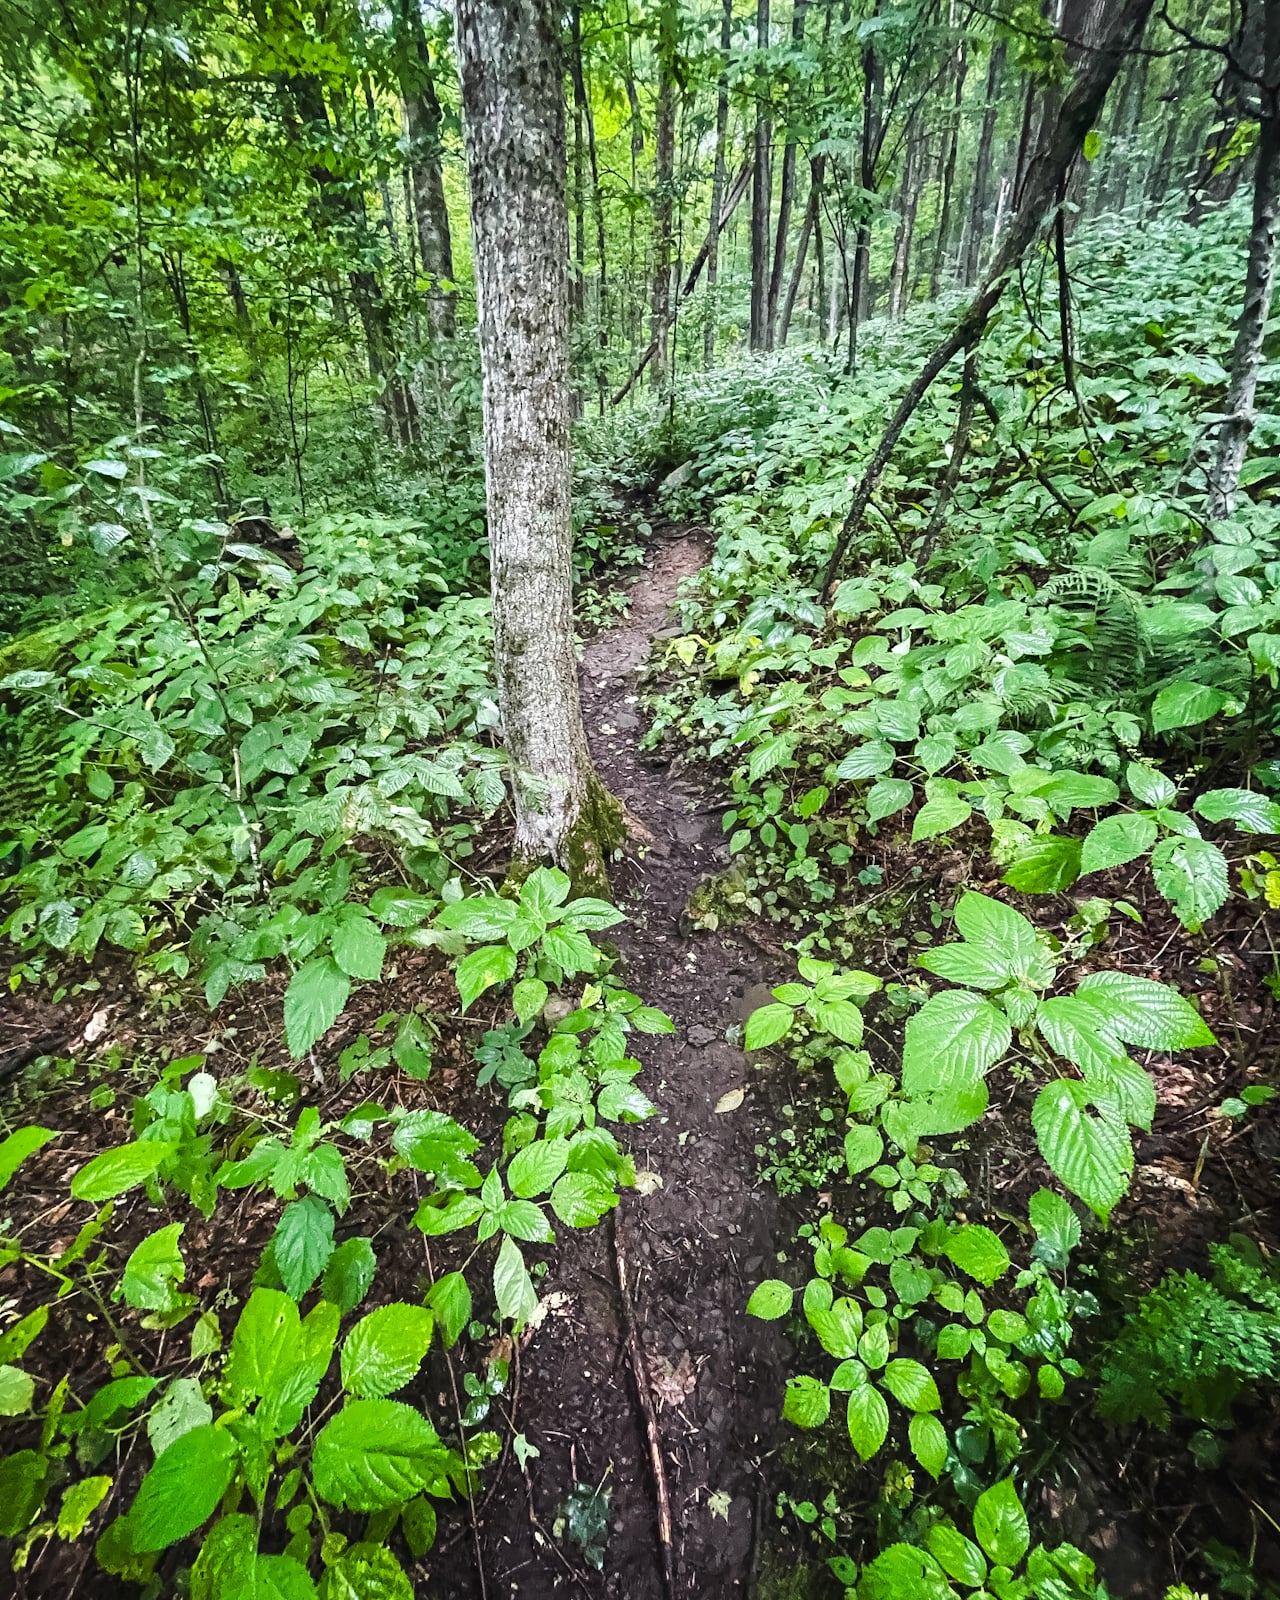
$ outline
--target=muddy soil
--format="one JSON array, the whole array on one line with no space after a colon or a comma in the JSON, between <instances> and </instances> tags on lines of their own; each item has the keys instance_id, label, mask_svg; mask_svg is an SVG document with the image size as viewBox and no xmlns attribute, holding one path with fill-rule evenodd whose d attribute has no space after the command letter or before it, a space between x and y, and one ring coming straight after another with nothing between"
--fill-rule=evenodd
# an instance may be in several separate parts
<instances>
[{"instance_id":1,"label":"muddy soil","mask_svg":"<svg viewBox=\"0 0 1280 1600\"><path fill-rule=\"evenodd\" d=\"M695 885L724 862L723 834L717 809L697 790L641 755L638 679L655 637L663 632L680 580L703 565L710 539L703 529L661 530L647 566L630 586L630 614L587 647L582 672L584 708L595 761L604 780L650 837L616 873L615 891L629 921L616 932L626 984L673 1017L675 1034L643 1040L641 1084L660 1108L660 1116L631 1130L636 1166L662 1179L652 1193L628 1195L615 1221L656 1410L671 1507L674 1596L710 1599L747 1594L766 1499L761 1465L777 1421L784 1351L778 1332L741 1314L751 1288L767 1272L777 1228L773 1193L756 1182L753 1115L746 1056L724 1037L755 1002L747 995L764 980L779 981L765 953L728 935L686 931L685 908ZM644 1419L624 1346L625 1330L610 1229L605 1226L568 1239L541 1291L555 1307L522 1354L521 1393L526 1413L513 1420L541 1453L523 1483L513 1462L480 1527L480 1554L488 1594L539 1598L568 1592L640 1600L665 1596L654 1483ZM570 1541L548 1539L575 1484L610 1495L603 1571L594 1572Z\"/></svg>"}]
</instances>

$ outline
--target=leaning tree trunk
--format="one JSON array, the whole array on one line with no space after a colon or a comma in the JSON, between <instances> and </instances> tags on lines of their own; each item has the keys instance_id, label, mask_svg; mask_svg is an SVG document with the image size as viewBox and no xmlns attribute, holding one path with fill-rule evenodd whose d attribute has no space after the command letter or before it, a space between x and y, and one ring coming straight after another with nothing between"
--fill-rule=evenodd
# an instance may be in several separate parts
<instances>
[{"instance_id":1,"label":"leaning tree trunk","mask_svg":"<svg viewBox=\"0 0 1280 1600\"><path fill-rule=\"evenodd\" d=\"M622 841L622 814L593 771L582 719L574 645L571 579L571 454L568 368L566 156L558 7L549 0L458 0L457 19L483 384L484 436L496 668L506 745L514 779L516 863L552 859L567 870L578 887L599 889L607 883L605 856Z\"/></svg>"},{"instance_id":2,"label":"leaning tree trunk","mask_svg":"<svg viewBox=\"0 0 1280 1600\"><path fill-rule=\"evenodd\" d=\"M1274 114L1263 118L1257 155L1252 225L1249 240L1244 301L1233 352L1230 380L1225 405L1225 419L1219 429L1217 450L1210 477L1210 515L1213 520L1230 516L1255 417L1254 405L1274 282L1277 223L1280 212L1280 117ZM1269 0L1268 11L1280 11L1280 0Z\"/></svg>"},{"instance_id":3,"label":"leaning tree trunk","mask_svg":"<svg viewBox=\"0 0 1280 1600\"><path fill-rule=\"evenodd\" d=\"M974 350L1021 259L1040 230L1064 186L1089 130L1094 126L1119 67L1139 42L1155 0L1117 0L1108 10L1106 33L1096 44L1080 51L1081 63L1052 127L1044 126L1033 155L1027 162L1021 206L999 245L994 260L977 293L952 330L932 352L891 418L854 492L852 504L838 535L822 579L822 592L829 595L852 539L860 530L868 504L901 435L936 378L959 353Z\"/></svg>"}]
</instances>

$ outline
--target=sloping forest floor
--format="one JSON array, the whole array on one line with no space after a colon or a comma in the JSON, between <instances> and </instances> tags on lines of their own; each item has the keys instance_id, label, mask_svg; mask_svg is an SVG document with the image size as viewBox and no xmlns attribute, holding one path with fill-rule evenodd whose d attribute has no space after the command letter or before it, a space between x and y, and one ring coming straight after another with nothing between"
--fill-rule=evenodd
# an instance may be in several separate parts
<instances>
[{"instance_id":1,"label":"sloping forest floor","mask_svg":"<svg viewBox=\"0 0 1280 1600\"><path fill-rule=\"evenodd\" d=\"M1235 250L1227 223L1095 239L1111 278L1081 318L1080 392L1065 394L1037 317L996 328L983 412L941 537L927 529L957 430L957 391L941 388L920 415L829 607L814 582L872 438L944 307L877 330L852 384L814 355L691 381L664 422L638 413L602 427L587 448L640 500L589 536L605 545L648 517L643 558L593 597L580 681L594 760L632 819L609 907L581 912L607 962L598 966L546 877L520 912L541 929L534 957L492 891L506 865L483 597L448 580L420 524L335 515L305 532L295 578L254 557L63 618L7 647L10 935L21 951L0 1021L5 1128L47 1130L0 1147L4 1239L0 1270L0 1530L13 1560L0 1591L25 1597L273 1594L339 1600L579 1594L629 1600L932 1600L972 1590L1010 1600L1158 1600L1174 1589L1263 1600L1280 1586L1280 1325L1275 916L1280 900L1275 712L1280 626L1275 417L1260 425L1250 481L1205 570L1189 446L1220 389Z\"/></svg>"}]
</instances>

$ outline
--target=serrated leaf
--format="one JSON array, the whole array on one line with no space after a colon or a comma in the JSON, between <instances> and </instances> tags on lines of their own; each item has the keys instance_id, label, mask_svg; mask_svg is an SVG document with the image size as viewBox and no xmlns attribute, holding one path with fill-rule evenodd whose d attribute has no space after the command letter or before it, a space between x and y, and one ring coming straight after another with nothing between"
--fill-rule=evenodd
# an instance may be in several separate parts
<instances>
[{"instance_id":1,"label":"serrated leaf","mask_svg":"<svg viewBox=\"0 0 1280 1600\"><path fill-rule=\"evenodd\" d=\"M844 1296L825 1308L805 1306L806 1317L826 1352L839 1360L853 1357L858 1354L859 1344L863 1329L862 1311L856 1302Z\"/></svg>"},{"instance_id":2,"label":"serrated leaf","mask_svg":"<svg viewBox=\"0 0 1280 1600\"><path fill-rule=\"evenodd\" d=\"M59 1132L36 1125L27 1125L16 1130L0 1142L0 1192L5 1188L20 1164L51 1141L59 1136Z\"/></svg>"},{"instance_id":3,"label":"serrated leaf","mask_svg":"<svg viewBox=\"0 0 1280 1600\"><path fill-rule=\"evenodd\" d=\"M0 1368L0 1417L14 1417L24 1415L31 1410L34 1393L35 1381L31 1375L10 1364L2 1364Z\"/></svg>"},{"instance_id":4,"label":"serrated leaf","mask_svg":"<svg viewBox=\"0 0 1280 1600\"><path fill-rule=\"evenodd\" d=\"M1082 875L1126 864L1149 851L1156 841L1158 829L1154 818L1138 813L1122 813L1105 818L1094 827L1084 839L1081 852L1080 870Z\"/></svg>"},{"instance_id":5,"label":"serrated leaf","mask_svg":"<svg viewBox=\"0 0 1280 1600\"><path fill-rule=\"evenodd\" d=\"M866 1383L850 1392L848 1397L846 1418L849 1437L860 1459L865 1462L873 1457L883 1445L888 1432L889 1416L888 1407L882 1395L872 1384Z\"/></svg>"},{"instance_id":6,"label":"serrated leaf","mask_svg":"<svg viewBox=\"0 0 1280 1600\"><path fill-rule=\"evenodd\" d=\"M824 1425L830 1414L831 1399L828 1385L815 1377L802 1375L788 1378L784 1395L783 1418L801 1428L812 1429Z\"/></svg>"},{"instance_id":7,"label":"serrated leaf","mask_svg":"<svg viewBox=\"0 0 1280 1600\"><path fill-rule=\"evenodd\" d=\"M70 1191L74 1199L100 1204L142 1184L152 1177L174 1148L171 1144L149 1141L138 1141L106 1151L91 1160L79 1169L71 1180Z\"/></svg>"},{"instance_id":8,"label":"serrated leaf","mask_svg":"<svg viewBox=\"0 0 1280 1600\"><path fill-rule=\"evenodd\" d=\"M472 1297L464 1274L458 1271L443 1274L431 1287L426 1296L426 1302L434 1313L446 1347L452 1347L472 1317Z\"/></svg>"},{"instance_id":9,"label":"serrated leaf","mask_svg":"<svg viewBox=\"0 0 1280 1600\"><path fill-rule=\"evenodd\" d=\"M874 1166L881 1160L884 1147L883 1137L876 1127L865 1124L858 1124L846 1131L844 1147L846 1164L850 1177L856 1176Z\"/></svg>"},{"instance_id":10,"label":"serrated leaf","mask_svg":"<svg viewBox=\"0 0 1280 1600\"><path fill-rule=\"evenodd\" d=\"M159 1552L191 1534L211 1516L230 1483L238 1457L238 1447L229 1433L208 1424L189 1431L168 1447L145 1475L129 1513L129 1539L134 1550L140 1553Z\"/></svg>"},{"instance_id":11,"label":"serrated leaf","mask_svg":"<svg viewBox=\"0 0 1280 1600\"><path fill-rule=\"evenodd\" d=\"M322 1429L315 1442L312 1460L313 1481L319 1495L337 1508L369 1513L398 1506L420 1491L444 1482L449 1455L428 1420L412 1406L387 1399L359 1399L352 1401Z\"/></svg>"},{"instance_id":12,"label":"serrated leaf","mask_svg":"<svg viewBox=\"0 0 1280 1600\"><path fill-rule=\"evenodd\" d=\"M914 797L914 786L906 780L894 778L883 778L873 785L865 797L869 823L876 823L898 813L910 804Z\"/></svg>"},{"instance_id":13,"label":"serrated leaf","mask_svg":"<svg viewBox=\"0 0 1280 1600\"><path fill-rule=\"evenodd\" d=\"M295 1300L300 1300L312 1286L328 1264L334 1250L334 1215L330 1206L316 1195L308 1195L284 1207L273 1240L275 1263L285 1288Z\"/></svg>"},{"instance_id":14,"label":"serrated leaf","mask_svg":"<svg viewBox=\"0 0 1280 1600\"><path fill-rule=\"evenodd\" d=\"M934 995L906 1024L902 1065L902 1088L909 1097L922 1097L943 1089L964 1089L980 1081L988 1070L1006 1054L1013 1036L1008 1017L979 995L957 990Z\"/></svg>"},{"instance_id":15,"label":"serrated leaf","mask_svg":"<svg viewBox=\"0 0 1280 1600\"><path fill-rule=\"evenodd\" d=\"M928 840L964 825L972 815L972 807L958 796L942 794L927 800L916 814L913 822L911 838L913 843Z\"/></svg>"},{"instance_id":16,"label":"serrated leaf","mask_svg":"<svg viewBox=\"0 0 1280 1600\"><path fill-rule=\"evenodd\" d=\"M917 1411L911 1418L909 1426L909 1443L912 1453L920 1464L935 1480L939 1479L946 1464L949 1451L948 1437L944 1426L938 1419L924 1411Z\"/></svg>"},{"instance_id":17,"label":"serrated leaf","mask_svg":"<svg viewBox=\"0 0 1280 1600\"><path fill-rule=\"evenodd\" d=\"M398 1303L380 1307L367 1314L351 1329L344 1342L341 1355L342 1384L351 1393L366 1399L385 1398L411 1381L416 1375L430 1345L435 1319L431 1311L419 1306Z\"/></svg>"},{"instance_id":18,"label":"serrated leaf","mask_svg":"<svg viewBox=\"0 0 1280 1600\"><path fill-rule=\"evenodd\" d=\"M397 1122L392 1134L392 1148L419 1171L434 1176L444 1183L462 1188L479 1186L479 1173L469 1158L480 1148L480 1141L465 1128L443 1112L424 1110L411 1112Z\"/></svg>"},{"instance_id":19,"label":"serrated leaf","mask_svg":"<svg viewBox=\"0 0 1280 1600\"><path fill-rule=\"evenodd\" d=\"M910 1359L900 1358L888 1362L883 1375L884 1385L899 1403L913 1412L928 1412L938 1410L942 1403L934 1378L921 1363Z\"/></svg>"},{"instance_id":20,"label":"serrated leaf","mask_svg":"<svg viewBox=\"0 0 1280 1600\"><path fill-rule=\"evenodd\" d=\"M1080 840L1049 835L1038 838L1022 849L1010 864L1001 881L1023 893L1058 893L1071 886L1080 874L1082 849Z\"/></svg>"},{"instance_id":21,"label":"serrated leaf","mask_svg":"<svg viewBox=\"0 0 1280 1600\"><path fill-rule=\"evenodd\" d=\"M319 1600L414 1600L414 1586L391 1550L382 1545L360 1542L350 1546L325 1570L319 1593Z\"/></svg>"},{"instance_id":22,"label":"serrated leaf","mask_svg":"<svg viewBox=\"0 0 1280 1600\"><path fill-rule=\"evenodd\" d=\"M179 1300L174 1287L185 1279L185 1266L178 1243L185 1225L176 1222L154 1232L136 1246L125 1265L120 1288L127 1303L135 1308L160 1312L171 1310Z\"/></svg>"},{"instance_id":23,"label":"serrated leaf","mask_svg":"<svg viewBox=\"0 0 1280 1600\"><path fill-rule=\"evenodd\" d=\"M1010 1258L1004 1245L993 1231L982 1225L966 1224L949 1230L943 1254L963 1271L985 1286L993 1285L1009 1268Z\"/></svg>"},{"instance_id":24,"label":"serrated leaf","mask_svg":"<svg viewBox=\"0 0 1280 1600\"><path fill-rule=\"evenodd\" d=\"M758 1285L749 1298L746 1309L748 1314L763 1320L776 1320L790 1313L794 1298L794 1288L781 1280L765 1280Z\"/></svg>"},{"instance_id":25,"label":"serrated leaf","mask_svg":"<svg viewBox=\"0 0 1280 1600\"><path fill-rule=\"evenodd\" d=\"M458 962L454 972L463 1012L486 990L513 977L517 967L517 953L506 944L480 947Z\"/></svg>"},{"instance_id":26,"label":"serrated leaf","mask_svg":"<svg viewBox=\"0 0 1280 1600\"><path fill-rule=\"evenodd\" d=\"M586 1171L572 1171L557 1179L551 1191L550 1203L556 1215L569 1226L581 1228L595 1225L607 1211L617 1204L618 1195L613 1187L598 1176Z\"/></svg>"},{"instance_id":27,"label":"serrated leaf","mask_svg":"<svg viewBox=\"0 0 1280 1600\"><path fill-rule=\"evenodd\" d=\"M330 956L317 956L308 961L293 974L283 1003L287 1046L294 1059L301 1059L327 1033L344 1009L350 992L350 979Z\"/></svg>"},{"instance_id":28,"label":"serrated leaf","mask_svg":"<svg viewBox=\"0 0 1280 1600\"><path fill-rule=\"evenodd\" d=\"M766 1048L782 1039L790 1030L794 1021L794 1011L788 1006L778 1002L758 1008L749 1017L746 1024L744 1042L745 1048L750 1051Z\"/></svg>"},{"instance_id":29,"label":"serrated leaf","mask_svg":"<svg viewBox=\"0 0 1280 1600\"><path fill-rule=\"evenodd\" d=\"M493 1274L494 1293L500 1316L522 1325L529 1320L537 1308L537 1297L518 1245L508 1236L503 1236Z\"/></svg>"},{"instance_id":30,"label":"serrated leaf","mask_svg":"<svg viewBox=\"0 0 1280 1600\"><path fill-rule=\"evenodd\" d=\"M1226 860L1218 846L1207 840L1174 836L1161 841L1152 852L1151 863L1152 875L1158 890L1172 905L1179 920L1192 931L1198 930L1225 902L1229 893L1229 876Z\"/></svg>"},{"instance_id":31,"label":"serrated leaf","mask_svg":"<svg viewBox=\"0 0 1280 1600\"><path fill-rule=\"evenodd\" d=\"M837 778L854 781L878 776L891 768L895 759L895 754L891 746L882 741L872 741L854 748L849 752L836 768L835 774Z\"/></svg>"},{"instance_id":32,"label":"serrated leaf","mask_svg":"<svg viewBox=\"0 0 1280 1600\"><path fill-rule=\"evenodd\" d=\"M354 1309L365 1297L374 1277L377 1263L370 1239L366 1237L352 1237L336 1247L324 1269L322 1291L325 1299L335 1305L344 1314Z\"/></svg>"},{"instance_id":33,"label":"serrated leaf","mask_svg":"<svg viewBox=\"0 0 1280 1600\"><path fill-rule=\"evenodd\" d=\"M1157 734L1176 729L1200 725L1215 716L1228 702L1228 696L1213 688L1188 680L1179 680L1162 688L1155 697L1151 710L1153 732Z\"/></svg>"},{"instance_id":34,"label":"serrated leaf","mask_svg":"<svg viewBox=\"0 0 1280 1600\"><path fill-rule=\"evenodd\" d=\"M147 1418L147 1433L154 1452L157 1457L180 1438L197 1427L213 1423L213 1411L196 1378L178 1377L171 1382L160 1400L153 1408Z\"/></svg>"},{"instance_id":35,"label":"serrated leaf","mask_svg":"<svg viewBox=\"0 0 1280 1600\"><path fill-rule=\"evenodd\" d=\"M1205 792L1195 800L1193 810L1213 823L1230 821L1243 831L1251 833L1272 834L1280 833L1280 804L1260 793L1239 788L1222 788Z\"/></svg>"},{"instance_id":36,"label":"serrated leaf","mask_svg":"<svg viewBox=\"0 0 1280 1600\"><path fill-rule=\"evenodd\" d=\"M57 1533L61 1539L76 1540L83 1531L89 1518L105 1498L111 1488L113 1480L110 1476L98 1475L82 1479L68 1487L64 1492L57 1519Z\"/></svg>"},{"instance_id":37,"label":"serrated leaf","mask_svg":"<svg viewBox=\"0 0 1280 1600\"><path fill-rule=\"evenodd\" d=\"M1093 1100L1089 1085L1061 1079L1042 1088L1033 1105L1032 1122L1042 1154L1063 1185L1087 1203L1105 1223L1118 1200L1126 1193L1134 1159L1127 1129L1108 1116L1090 1114Z\"/></svg>"},{"instance_id":38,"label":"serrated leaf","mask_svg":"<svg viewBox=\"0 0 1280 1600\"><path fill-rule=\"evenodd\" d=\"M819 1028L851 1047L857 1047L862 1041L864 1028L862 1014L858 1006L848 999L820 999L815 996L807 1005L807 1011Z\"/></svg>"},{"instance_id":39,"label":"serrated leaf","mask_svg":"<svg viewBox=\"0 0 1280 1600\"><path fill-rule=\"evenodd\" d=\"M1030 1546L1030 1531L1027 1516L1010 1478L1004 1478L989 1488L977 1499L973 1514L975 1535L986 1554L995 1564L1013 1567L1022 1559Z\"/></svg>"},{"instance_id":40,"label":"serrated leaf","mask_svg":"<svg viewBox=\"0 0 1280 1600\"><path fill-rule=\"evenodd\" d=\"M338 924L331 936L331 950L337 966L350 978L367 981L377 981L381 978L387 945L386 939L367 917L358 915L346 918Z\"/></svg>"},{"instance_id":41,"label":"serrated leaf","mask_svg":"<svg viewBox=\"0 0 1280 1600\"><path fill-rule=\"evenodd\" d=\"M979 1547L963 1535L950 1522L939 1522L930 1527L925 1538L926 1547L949 1576L972 1588L980 1587L987 1578L987 1564Z\"/></svg>"},{"instance_id":42,"label":"serrated leaf","mask_svg":"<svg viewBox=\"0 0 1280 1600\"><path fill-rule=\"evenodd\" d=\"M1102 972L1088 975L1079 983L1076 994L1098 1010L1107 1030L1120 1040L1146 1048L1172 1050L1215 1044L1216 1039L1199 1014L1184 997L1168 986L1134 974L1118 972Z\"/></svg>"},{"instance_id":43,"label":"serrated leaf","mask_svg":"<svg viewBox=\"0 0 1280 1600\"><path fill-rule=\"evenodd\" d=\"M507 1183L511 1193L519 1198L530 1199L547 1193L566 1168L568 1156L568 1141L562 1138L538 1140L518 1151L511 1161L507 1171Z\"/></svg>"},{"instance_id":44,"label":"serrated leaf","mask_svg":"<svg viewBox=\"0 0 1280 1600\"><path fill-rule=\"evenodd\" d=\"M1069 1254L1079 1243L1082 1236L1081 1224L1070 1204L1062 1197L1048 1190L1040 1189L1031 1197L1029 1204L1030 1220L1039 1240L1045 1245L1060 1267L1064 1268Z\"/></svg>"}]
</instances>

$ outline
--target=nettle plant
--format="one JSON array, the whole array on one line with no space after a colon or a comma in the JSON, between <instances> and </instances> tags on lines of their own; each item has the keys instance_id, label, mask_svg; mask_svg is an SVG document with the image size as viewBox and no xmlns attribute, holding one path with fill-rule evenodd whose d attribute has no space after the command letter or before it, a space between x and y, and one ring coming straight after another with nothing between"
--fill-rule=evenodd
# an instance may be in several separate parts
<instances>
[{"instance_id":1,"label":"nettle plant","mask_svg":"<svg viewBox=\"0 0 1280 1600\"><path fill-rule=\"evenodd\" d=\"M900 1086L909 1103L904 1113L917 1137L959 1133L977 1121L988 1109L988 1072L1010 1058L1036 1076L1052 1075L1037 1092L1031 1119L1040 1150L1055 1176L1104 1220L1127 1190L1133 1161L1130 1127L1150 1128L1157 1098L1152 1076L1128 1055L1128 1045L1163 1052L1212 1045L1216 1039L1194 1007L1171 987L1129 972L1105 971L1086 974L1069 995L1048 996L1064 957L1020 912L972 890L960 896L954 915L962 939L927 951L918 958L922 967L960 986L932 995L906 1025Z\"/></svg>"},{"instance_id":2,"label":"nettle plant","mask_svg":"<svg viewBox=\"0 0 1280 1600\"><path fill-rule=\"evenodd\" d=\"M1003 881L1025 892L1059 892L1068 888L1080 877L1149 857L1154 885L1184 925L1195 931L1225 903L1230 892L1228 861L1221 847L1202 836L1194 817L1176 807L1179 786L1155 768L1133 761L1126 768L1125 781L1135 807L1102 817L1081 840L1045 833L1031 839L1025 831L997 830L997 850L1010 865ZM1229 824L1248 834L1280 834L1280 804L1256 791L1233 787L1205 790L1194 799L1191 809L1211 824ZM1118 798L1119 790L1108 780L1096 780L1113 790L1107 803Z\"/></svg>"},{"instance_id":3,"label":"nettle plant","mask_svg":"<svg viewBox=\"0 0 1280 1600\"><path fill-rule=\"evenodd\" d=\"M1022 1310L990 1304L989 1291L1012 1270L1008 1251L995 1233L985 1226L936 1217L920 1226L870 1227L851 1243L847 1228L828 1217L813 1230L813 1273L800 1296L800 1309L823 1350L838 1363L828 1377L794 1376L787 1383L783 1417L802 1428L817 1428L829 1421L835 1395L845 1395L845 1420L851 1444L863 1462L877 1455L889 1438L893 1403L906 1420L910 1452L934 1480L946 1476L969 1498L979 1487L978 1469L989 1460L1002 1469L1024 1448L1020 1424L1007 1408L1031 1392L1056 1401L1082 1369L1068 1353L1074 1316L1092 1310L1090 1302L1055 1283L1051 1269L1061 1269L1080 1234L1079 1222L1063 1198L1041 1190L1032 1202L1032 1223L1040 1236L1029 1267L1016 1274L1012 1290ZM754 1289L747 1312L767 1321L790 1315L797 1292L783 1280L767 1280ZM937 1414L944 1408L937 1382L946 1364L958 1363L954 1386L963 1404L961 1420L950 1435Z\"/></svg>"}]
</instances>

